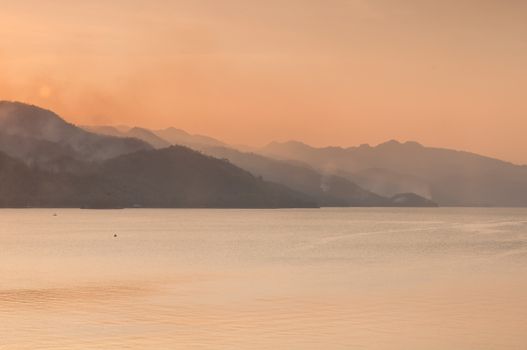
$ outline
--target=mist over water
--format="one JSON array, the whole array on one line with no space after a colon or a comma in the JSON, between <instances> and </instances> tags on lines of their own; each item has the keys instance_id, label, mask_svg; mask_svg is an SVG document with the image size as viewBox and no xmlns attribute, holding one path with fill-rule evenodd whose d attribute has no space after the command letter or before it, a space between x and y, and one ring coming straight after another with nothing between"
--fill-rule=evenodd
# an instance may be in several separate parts
<instances>
[{"instance_id":1,"label":"mist over water","mask_svg":"<svg viewBox=\"0 0 527 350\"><path fill-rule=\"evenodd\" d=\"M525 349L527 341L527 209L368 209L277 210L128 210L106 211L58 210L0 210L0 349L330 349L427 350L460 349Z\"/></svg>"}]
</instances>

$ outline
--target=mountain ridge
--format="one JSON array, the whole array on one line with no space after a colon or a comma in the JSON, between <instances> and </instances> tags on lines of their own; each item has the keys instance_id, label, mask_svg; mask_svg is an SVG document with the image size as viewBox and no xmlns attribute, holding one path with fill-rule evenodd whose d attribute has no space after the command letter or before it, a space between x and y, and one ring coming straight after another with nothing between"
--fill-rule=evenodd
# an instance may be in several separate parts
<instances>
[{"instance_id":1,"label":"mountain ridge","mask_svg":"<svg viewBox=\"0 0 527 350\"><path fill-rule=\"evenodd\" d=\"M0 129L2 134L22 138L28 142L32 139L35 143L44 141L55 143L61 147L75 153L81 160L99 161L127 153L152 148L146 142L133 138L120 138L95 134L79 128L61 118L53 112L39 107L18 102L0 101Z\"/></svg>"},{"instance_id":2,"label":"mountain ridge","mask_svg":"<svg viewBox=\"0 0 527 350\"><path fill-rule=\"evenodd\" d=\"M385 196L393 195L394 191L401 193L413 192L429 198L443 206L527 206L527 167L470 152L423 146L416 142L400 142L392 140L373 147L365 145L347 148L331 147L317 148L296 141L281 143L277 142L271 143L261 149L258 153L271 157L299 161L309 164L315 168L345 177L360 184L365 188ZM372 169L377 169L378 176L376 181L371 177L360 176Z\"/></svg>"},{"instance_id":3,"label":"mountain ridge","mask_svg":"<svg viewBox=\"0 0 527 350\"><path fill-rule=\"evenodd\" d=\"M257 176L275 183L279 183L299 192L305 193L315 199L322 206L339 206L343 207L352 206L373 206L384 207L397 206L401 204L389 198L378 195L362 188L343 177L320 173L306 165L272 159L253 153L222 147L211 147L202 149L204 153L217 157L225 159ZM422 206L434 206L436 205L425 200L419 201L413 198L411 202Z\"/></svg>"},{"instance_id":4,"label":"mountain ridge","mask_svg":"<svg viewBox=\"0 0 527 350\"><path fill-rule=\"evenodd\" d=\"M416 194L445 206L527 206L527 165L520 165L470 152L425 146L415 141L402 142L391 140L372 146L365 144L347 148L335 146L323 147L314 147L299 141L273 142L259 149L251 148L249 152L242 152L214 138L202 135L194 135L173 127L160 130L140 128L101 126L79 128L65 121L53 112L21 103L2 101L0 105L0 150L22 160L30 166L38 166L45 170L59 173L64 171L81 173L99 162L140 151L157 149L162 150L174 144L183 145L214 156L227 159L240 168L303 193L326 205L371 205L370 199L378 205L383 199L404 198L417 203L416 197L404 194Z\"/></svg>"}]
</instances>

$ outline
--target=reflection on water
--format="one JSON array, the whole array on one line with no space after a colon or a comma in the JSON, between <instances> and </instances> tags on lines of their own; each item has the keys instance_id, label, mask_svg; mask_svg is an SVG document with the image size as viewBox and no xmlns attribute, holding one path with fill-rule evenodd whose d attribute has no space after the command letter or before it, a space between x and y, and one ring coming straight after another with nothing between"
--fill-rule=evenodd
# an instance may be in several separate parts
<instances>
[{"instance_id":1,"label":"reflection on water","mask_svg":"<svg viewBox=\"0 0 527 350\"><path fill-rule=\"evenodd\" d=\"M441 350L446 349L526 349L527 342L527 209L325 209L319 210L132 210L111 211L49 210L0 210L0 349L343 349Z\"/></svg>"}]
</instances>

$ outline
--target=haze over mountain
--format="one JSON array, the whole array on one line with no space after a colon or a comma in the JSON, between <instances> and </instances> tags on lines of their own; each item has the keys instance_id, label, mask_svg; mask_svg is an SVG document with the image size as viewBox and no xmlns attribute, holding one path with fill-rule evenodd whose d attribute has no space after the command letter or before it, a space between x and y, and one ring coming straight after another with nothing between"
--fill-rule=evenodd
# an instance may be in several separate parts
<instances>
[{"instance_id":1,"label":"haze over mountain","mask_svg":"<svg viewBox=\"0 0 527 350\"><path fill-rule=\"evenodd\" d=\"M338 174L354 181L368 189L382 195L391 195L395 192L413 192L426 196L441 205L450 206L527 206L527 167L514 164L467 152L425 147L415 142L401 143L393 140L374 147L367 145L348 148L333 147L317 148L298 142L272 143L262 149L261 154L285 160L294 160L304 162L321 171Z\"/></svg>"},{"instance_id":2,"label":"haze over mountain","mask_svg":"<svg viewBox=\"0 0 527 350\"><path fill-rule=\"evenodd\" d=\"M152 207L174 208L185 207L246 208L317 207L316 203L305 196L281 186L263 181L240 169L224 161L209 157L179 145L161 150L141 151L111 159L83 174L76 174L65 172L57 174L30 167L18 160L0 153L0 207L74 207L97 208Z\"/></svg>"},{"instance_id":3,"label":"haze over mountain","mask_svg":"<svg viewBox=\"0 0 527 350\"><path fill-rule=\"evenodd\" d=\"M202 150L204 152L213 156L227 159L234 164L266 180L279 183L297 191L304 193L316 199L321 206L435 206L434 202L428 201L424 198L416 195L412 196L401 196L401 192L397 198L387 198L363 189L344 177L319 172L305 164L277 160L253 153L243 152L224 147L209 147Z\"/></svg>"},{"instance_id":4,"label":"haze over mountain","mask_svg":"<svg viewBox=\"0 0 527 350\"><path fill-rule=\"evenodd\" d=\"M169 142L160 137L165 137L175 145L185 145L201 151L212 156L226 159L237 166L250 172L254 175L282 185L305 194L314 199L322 206L436 206L433 202L419 196L398 197L398 201L394 201L391 197L401 192L397 192L387 197L384 197L363 189L347 179L329 174L322 174L303 164L293 164L289 162L281 162L249 152L241 152L226 145L222 142L210 137L199 135L192 135L184 131L175 128L153 131L136 127L132 128L123 127L119 129L109 126L91 126L86 128L93 131L112 135L135 136L157 148L161 148Z\"/></svg>"},{"instance_id":5,"label":"haze over mountain","mask_svg":"<svg viewBox=\"0 0 527 350\"><path fill-rule=\"evenodd\" d=\"M133 203L139 203L143 206L154 207L259 207L266 208L289 207L316 207L317 203L306 196L282 186L267 182L257 178L249 173L225 161L205 155L182 146L173 146L160 150L136 152L104 162L100 170L104 177L110 179L115 185L114 191L126 194Z\"/></svg>"},{"instance_id":6,"label":"haze over mountain","mask_svg":"<svg viewBox=\"0 0 527 350\"><path fill-rule=\"evenodd\" d=\"M281 185L277 187L290 194L288 203L293 203L302 198L311 204L326 206L429 206L435 203L445 206L527 206L527 167L513 164L467 152L426 147L414 142L401 143L393 140L374 147L367 145L347 148L335 147L317 148L295 141L282 143L274 142L255 152L242 152L211 137L191 134L179 129L150 130L138 127L130 128L124 127L96 126L80 128L66 122L52 112L19 103L0 102L0 150L32 167L37 167L42 171L83 175L92 175L105 161L136 152L157 149L162 152L172 144L185 145L212 156L226 159L241 171L246 170L255 178L260 177L265 181L271 181ZM160 161L155 152L147 154ZM193 187L198 197L204 198L203 194L197 194L197 187ZM179 168L182 172L187 165L182 163ZM145 158L138 158L139 163L146 163Z\"/></svg>"},{"instance_id":7,"label":"haze over mountain","mask_svg":"<svg viewBox=\"0 0 527 350\"><path fill-rule=\"evenodd\" d=\"M216 139L207 136L190 134L183 130L172 127L159 130L153 130L137 127L130 128L126 127L102 126L83 126L84 129L98 134L122 137L134 137L142 140L157 148L167 147L170 145L181 145L190 147L195 149L199 149L204 147L219 146L226 146L226 144Z\"/></svg>"},{"instance_id":8,"label":"haze over mountain","mask_svg":"<svg viewBox=\"0 0 527 350\"><path fill-rule=\"evenodd\" d=\"M306 195L298 193L285 187L264 181L229 163L180 146L154 150L146 143L137 139L97 135L68 124L55 114L37 107L19 103L1 102L0 107L0 125L2 132L0 136L0 205L6 207L23 207L27 206L48 207L127 207L135 206L156 207L243 207L260 208L291 207L316 207L317 203ZM49 167L47 161L59 162L65 159L68 165L79 163L73 170L67 167Z\"/></svg>"},{"instance_id":9,"label":"haze over mountain","mask_svg":"<svg viewBox=\"0 0 527 350\"><path fill-rule=\"evenodd\" d=\"M136 138L145 142L157 149L169 147L171 143L156 135L153 131L146 129L138 127L129 128L125 127L118 128L111 126L82 126L82 128L88 131L99 134L123 138Z\"/></svg>"},{"instance_id":10,"label":"haze over mountain","mask_svg":"<svg viewBox=\"0 0 527 350\"><path fill-rule=\"evenodd\" d=\"M371 205L367 203L390 202L400 194L413 193L444 206L527 206L526 166L520 166L467 152L426 147L416 142L401 143L393 140L374 147L367 145L347 148L337 147L316 148L296 141L282 143L274 142L263 148L245 152L235 151L233 146L212 147L189 141L191 147L215 156L225 158L256 175L313 196L323 205ZM349 192L337 190L330 194L327 189L327 181L321 179L330 179L334 189L343 184L342 180L346 181L345 188L351 189L350 185L360 188L364 192L356 191ZM377 198L365 195L365 193L376 195ZM402 197L411 201L412 197Z\"/></svg>"},{"instance_id":11,"label":"haze over mountain","mask_svg":"<svg viewBox=\"0 0 527 350\"><path fill-rule=\"evenodd\" d=\"M68 157L84 161L100 161L128 153L152 148L148 143L132 138L120 138L90 133L66 122L53 112L34 106L16 102L0 101L0 132L5 136L0 143L0 151L4 151L16 157L20 157L27 161L38 161L42 159L49 162L51 157L59 158Z\"/></svg>"},{"instance_id":12,"label":"haze over mountain","mask_svg":"<svg viewBox=\"0 0 527 350\"><path fill-rule=\"evenodd\" d=\"M226 146L226 144L214 138L207 136L200 135L190 134L183 130L172 127L160 130L154 130L153 132L157 135L170 143L175 144L186 145L191 147L216 146Z\"/></svg>"}]
</instances>

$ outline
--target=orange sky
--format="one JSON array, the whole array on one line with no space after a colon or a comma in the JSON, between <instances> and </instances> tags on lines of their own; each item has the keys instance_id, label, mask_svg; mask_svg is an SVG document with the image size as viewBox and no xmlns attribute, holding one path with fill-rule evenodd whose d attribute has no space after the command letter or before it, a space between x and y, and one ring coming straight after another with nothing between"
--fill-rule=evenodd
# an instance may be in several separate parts
<instances>
[{"instance_id":1,"label":"orange sky","mask_svg":"<svg viewBox=\"0 0 527 350\"><path fill-rule=\"evenodd\" d=\"M527 0L297 0L90 0L0 0L0 98L34 103L54 110L73 122L87 124L124 124L151 127L177 126L191 132L211 135L228 142L261 145L272 140L298 139L317 146L375 144L389 139L416 140L428 145L470 150L527 165Z\"/></svg>"}]
</instances>

